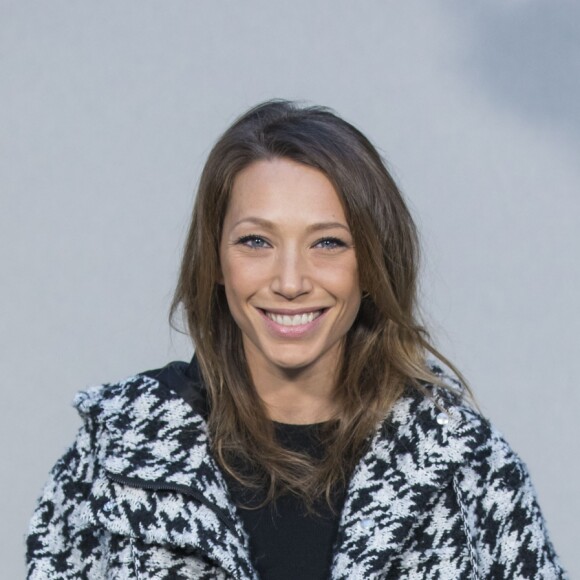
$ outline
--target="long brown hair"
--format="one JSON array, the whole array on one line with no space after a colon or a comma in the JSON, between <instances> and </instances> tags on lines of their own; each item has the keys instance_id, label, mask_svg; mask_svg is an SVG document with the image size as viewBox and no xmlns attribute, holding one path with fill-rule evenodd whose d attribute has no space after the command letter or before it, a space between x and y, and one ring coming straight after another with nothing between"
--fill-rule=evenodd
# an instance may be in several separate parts
<instances>
[{"instance_id":1,"label":"long brown hair","mask_svg":"<svg viewBox=\"0 0 580 580\"><path fill-rule=\"evenodd\" d=\"M315 499L324 495L331 506L334 486L344 485L377 427L406 387L422 389L422 381L441 383L424 362L430 352L462 376L430 343L429 335L417 318L417 283L419 252L417 230L403 198L377 150L361 132L327 108L275 99L256 106L236 120L213 147L202 172L177 286L170 311L170 320L181 306L208 391L210 410L208 425L212 449L222 468L246 485L267 489L266 502L285 492L299 495L310 510ZM283 157L316 168L328 177L341 199L353 237L363 297L357 317L345 340L343 359L336 386L337 415L320 433L328 452L319 460L284 449L276 440L274 427L253 385L242 346L241 333L229 311L224 289L217 281L219 274L219 249L223 223L235 175L255 161Z\"/></svg>"}]
</instances>

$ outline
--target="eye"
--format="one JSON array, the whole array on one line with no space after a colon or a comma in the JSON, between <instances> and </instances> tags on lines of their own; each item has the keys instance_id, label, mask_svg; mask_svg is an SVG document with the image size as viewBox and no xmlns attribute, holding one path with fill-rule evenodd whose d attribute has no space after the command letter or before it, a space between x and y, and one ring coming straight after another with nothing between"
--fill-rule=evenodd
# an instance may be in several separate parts
<instances>
[{"instance_id":1,"label":"eye","mask_svg":"<svg viewBox=\"0 0 580 580\"><path fill-rule=\"evenodd\" d=\"M262 237L258 235L248 235L240 238L236 241L236 244L243 245L249 248L254 249L259 249L269 247L268 242Z\"/></svg>"},{"instance_id":2,"label":"eye","mask_svg":"<svg viewBox=\"0 0 580 580\"><path fill-rule=\"evenodd\" d=\"M331 250L345 247L348 245L344 241L338 238L332 237L328 237L320 240L315 243L315 247L319 247L325 249Z\"/></svg>"}]
</instances>

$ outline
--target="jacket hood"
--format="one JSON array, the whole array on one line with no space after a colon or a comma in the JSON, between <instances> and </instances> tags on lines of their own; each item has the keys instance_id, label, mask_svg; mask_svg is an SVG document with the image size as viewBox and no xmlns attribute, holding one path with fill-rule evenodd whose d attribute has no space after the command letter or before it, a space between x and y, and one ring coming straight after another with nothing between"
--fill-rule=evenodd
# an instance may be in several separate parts
<instances>
[{"instance_id":1,"label":"jacket hood","mask_svg":"<svg viewBox=\"0 0 580 580\"><path fill-rule=\"evenodd\" d=\"M248 539L231 500L222 474L209 450L203 392L195 372L196 364L177 362L160 369L132 376L120 382L94 387L77 395L75 405L85 420L96 426L99 475L95 478L83 517L90 523L98 523L112 532L142 539L151 544L176 545L186 549L199 550L231 573L234 578L256 578L249 556Z\"/></svg>"}]
</instances>

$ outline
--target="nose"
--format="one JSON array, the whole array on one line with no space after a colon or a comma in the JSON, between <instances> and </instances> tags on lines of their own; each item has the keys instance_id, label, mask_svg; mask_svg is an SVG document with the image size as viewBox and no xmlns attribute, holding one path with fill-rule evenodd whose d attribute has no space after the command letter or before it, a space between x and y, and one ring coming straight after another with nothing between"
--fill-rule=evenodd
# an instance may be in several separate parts
<instances>
[{"instance_id":1,"label":"nose","mask_svg":"<svg viewBox=\"0 0 580 580\"><path fill-rule=\"evenodd\" d=\"M309 293L313 287L311 275L310 266L305 256L295 249L290 249L276 253L274 269L271 284L271 290L289 300L294 299L301 295Z\"/></svg>"}]
</instances>

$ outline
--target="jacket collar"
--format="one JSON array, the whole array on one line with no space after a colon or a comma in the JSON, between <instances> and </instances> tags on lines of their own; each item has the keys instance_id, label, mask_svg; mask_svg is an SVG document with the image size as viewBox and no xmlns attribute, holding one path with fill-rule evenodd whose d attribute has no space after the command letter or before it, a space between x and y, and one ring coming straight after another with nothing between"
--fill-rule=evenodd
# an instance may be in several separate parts
<instances>
[{"instance_id":1,"label":"jacket collar","mask_svg":"<svg viewBox=\"0 0 580 580\"><path fill-rule=\"evenodd\" d=\"M144 536L150 541L172 543L203 549L237 577L254 579L255 573L249 560L248 539L229 495L225 481L209 450L207 428L203 410L195 396L202 387L194 358L191 364L173 362L165 368L137 375L119 383L98 387L79 395L75 403L81 413L91 417L104 428L100 451L100 458L107 480L94 488L88 518L99 521L113 530ZM332 578L344 578L353 573L366 577L370 571L378 572L404 546L421 512L449 480L477 442L463 417L462 409L448 400L446 413L442 413L435 401L438 396L450 398L444 393L431 389L432 397L410 389L395 405L388 417L377 430L368 449L352 475L341 515L332 568ZM197 497L198 502L184 501L174 509L173 517L184 523L179 533L167 528L167 514L149 513L149 525L144 529L142 509L147 503L145 490L160 492L169 489ZM107 494L118 499L108 511L102 508ZM128 486L136 489L132 501L121 501ZM192 406L188 400L188 393L194 397ZM195 524L202 520L201 528Z\"/></svg>"}]
</instances>

